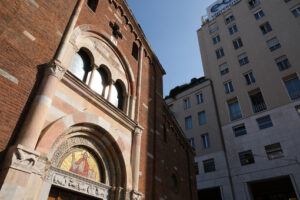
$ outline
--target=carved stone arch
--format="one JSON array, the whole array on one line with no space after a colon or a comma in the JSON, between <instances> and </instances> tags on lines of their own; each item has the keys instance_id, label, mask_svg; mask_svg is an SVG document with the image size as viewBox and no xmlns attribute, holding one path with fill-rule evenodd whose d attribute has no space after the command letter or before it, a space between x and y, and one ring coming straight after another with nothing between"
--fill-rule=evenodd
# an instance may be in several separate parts
<instances>
[{"instance_id":1,"label":"carved stone arch","mask_svg":"<svg viewBox=\"0 0 300 200\"><path fill-rule=\"evenodd\" d=\"M66 116L58 120L44 130L39 140L36 150L40 152L47 157L48 160L51 161L51 166L47 174L47 181L57 186L83 193L97 197L102 197L96 195L104 195L103 199L123 199L127 190L131 190L132 176L130 161L130 151L131 147L124 149L124 145L125 141L122 141L121 132L114 127L109 125L107 121L100 117L89 113L74 113L76 114ZM97 183L68 171L61 170L57 164L64 154L75 147L77 148L88 149L98 160L103 172L104 171L104 181ZM78 189L80 184L86 185L82 189L82 191ZM101 190L102 193L95 193L95 188ZM81 183L77 186L71 186L77 182ZM94 191L89 191L88 188L94 188ZM107 191L111 195L110 197L106 195Z\"/></svg>"},{"instance_id":2,"label":"carved stone arch","mask_svg":"<svg viewBox=\"0 0 300 200\"><path fill-rule=\"evenodd\" d=\"M103 118L99 116L93 114L82 112L76 112L78 113L71 114L59 119L43 130L36 147L36 150L47 156L50 161L53 154L54 146L63 142L62 138L66 136L63 136L70 131L70 128L75 126L79 124L88 124L92 125L100 130L104 133L110 135L110 139L111 143L115 144L120 150L120 157L125 158L130 157L130 153L131 146L124 138L124 133L114 127L107 121ZM125 166L127 183L131 183L132 173L130 166L130 161L124 159Z\"/></svg>"},{"instance_id":3,"label":"carved stone arch","mask_svg":"<svg viewBox=\"0 0 300 200\"><path fill-rule=\"evenodd\" d=\"M117 47L110 39L110 38L109 34L95 26L91 25L80 25L74 30L70 40L70 42L76 49L80 48L83 46L90 46L93 44L88 43L84 45L78 41L81 39L88 38L93 38L98 40L106 44L114 53L117 57L121 64L125 72L126 78L127 78L128 86L127 88L128 94L135 94L135 89L134 84L135 80L133 72L131 67L123 51L118 48Z\"/></svg>"}]
</instances>

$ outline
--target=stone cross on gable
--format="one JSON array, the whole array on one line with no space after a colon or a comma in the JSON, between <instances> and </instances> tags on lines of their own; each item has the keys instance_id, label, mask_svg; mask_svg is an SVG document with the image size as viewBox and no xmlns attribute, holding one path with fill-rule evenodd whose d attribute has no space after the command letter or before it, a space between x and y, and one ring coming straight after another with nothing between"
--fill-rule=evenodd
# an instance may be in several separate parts
<instances>
[{"instance_id":1,"label":"stone cross on gable","mask_svg":"<svg viewBox=\"0 0 300 200\"><path fill-rule=\"evenodd\" d=\"M109 24L112 29L112 33L116 39L121 38L122 40L122 36L123 38L121 31L120 33L120 28L118 24L115 22L114 23L110 22Z\"/></svg>"}]
</instances>

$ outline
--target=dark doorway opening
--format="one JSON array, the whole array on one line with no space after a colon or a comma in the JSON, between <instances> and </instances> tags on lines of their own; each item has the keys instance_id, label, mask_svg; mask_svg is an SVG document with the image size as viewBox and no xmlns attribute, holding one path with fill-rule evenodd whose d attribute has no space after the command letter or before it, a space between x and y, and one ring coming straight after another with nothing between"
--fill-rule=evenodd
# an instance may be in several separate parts
<instances>
[{"instance_id":1,"label":"dark doorway opening","mask_svg":"<svg viewBox=\"0 0 300 200\"><path fill-rule=\"evenodd\" d=\"M198 190L198 200L222 200L222 197L220 187L217 187L213 188L206 189L200 190Z\"/></svg>"},{"instance_id":2,"label":"dark doorway opening","mask_svg":"<svg viewBox=\"0 0 300 200\"><path fill-rule=\"evenodd\" d=\"M286 176L282 177L271 179L254 182L248 183L250 191L252 195L253 200L297 200L297 198L291 181L289 176Z\"/></svg>"},{"instance_id":3,"label":"dark doorway opening","mask_svg":"<svg viewBox=\"0 0 300 200\"><path fill-rule=\"evenodd\" d=\"M63 189L56 187L51 187L51 189L49 195L48 200L99 200L98 198L94 198L89 196L83 195L78 193Z\"/></svg>"}]
</instances>

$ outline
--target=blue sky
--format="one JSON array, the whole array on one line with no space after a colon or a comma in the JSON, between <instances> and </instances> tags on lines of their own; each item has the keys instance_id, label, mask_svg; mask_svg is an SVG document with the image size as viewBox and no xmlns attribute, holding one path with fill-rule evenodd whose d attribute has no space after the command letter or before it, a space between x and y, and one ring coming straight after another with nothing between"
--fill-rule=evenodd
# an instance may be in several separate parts
<instances>
[{"instance_id":1,"label":"blue sky","mask_svg":"<svg viewBox=\"0 0 300 200\"><path fill-rule=\"evenodd\" d=\"M164 77L164 96L168 95L170 90L176 86L179 85L190 82L191 78L203 76L202 64L196 31L201 27L201 16L206 15L206 8L217 0L126 0L137 20L141 26L150 44L165 70L167 74Z\"/></svg>"}]
</instances>

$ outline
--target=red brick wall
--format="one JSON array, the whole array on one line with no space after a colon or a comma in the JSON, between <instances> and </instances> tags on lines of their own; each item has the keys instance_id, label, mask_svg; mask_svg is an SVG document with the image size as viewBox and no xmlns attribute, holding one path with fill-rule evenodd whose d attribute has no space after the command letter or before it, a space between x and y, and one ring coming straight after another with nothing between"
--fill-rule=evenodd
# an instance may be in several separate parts
<instances>
[{"instance_id":1,"label":"red brick wall","mask_svg":"<svg viewBox=\"0 0 300 200\"><path fill-rule=\"evenodd\" d=\"M139 190L144 194L146 199L157 199L167 196L168 199L192 199L196 198L195 180L188 178L194 174L193 156L185 143L184 138L176 136L180 134L177 128L169 128L176 126L166 111L162 96L162 72L158 62L152 54L136 24L121 1L117 4L111 3L107 0L100 0L96 12L92 12L85 3L76 25L90 24L98 30L104 31L109 34L113 33L108 22L117 22L124 39L118 39L118 48L124 55L131 67L137 82L138 61L131 54L132 42L138 42L137 38L143 42L147 56L143 58L142 89L139 108L139 122L144 128L142 143L140 168L141 172ZM64 31L77 1L71 0L53 0L49 1L35 0L39 4L38 8L28 0L2 0L0 4L0 68L18 79L18 85L0 75L0 152L4 152L10 142L11 145L18 132L33 98L40 79L37 67L48 62L53 58L61 40L61 35ZM170 176L174 173L178 178L178 190L172 189ZM162 125L168 121L167 144L163 140L163 130ZM35 37L34 42L23 34L25 30ZM122 25L118 20L115 15L122 20Z\"/></svg>"},{"instance_id":2,"label":"red brick wall","mask_svg":"<svg viewBox=\"0 0 300 200\"><path fill-rule=\"evenodd\" d=\"M37 79L37 66L48 62L52 59L59 44L61 36L57 34L57 30L63 33L72 12L75 2L71 0L59 1L38 1L39 9L27 0L4 0L0 2L0 68L16 78L18 81L18 85L12 82L0 75L0 151L0 160L3 155L4 151L7 147L9 141L13 142L12 134L18 132L24 116L27 112L26 105L30 105L29 97L31 93L34 93L33 89ZM25 30L35 37L34 42L23 34Z\"/></svg>"}]
</instances>

